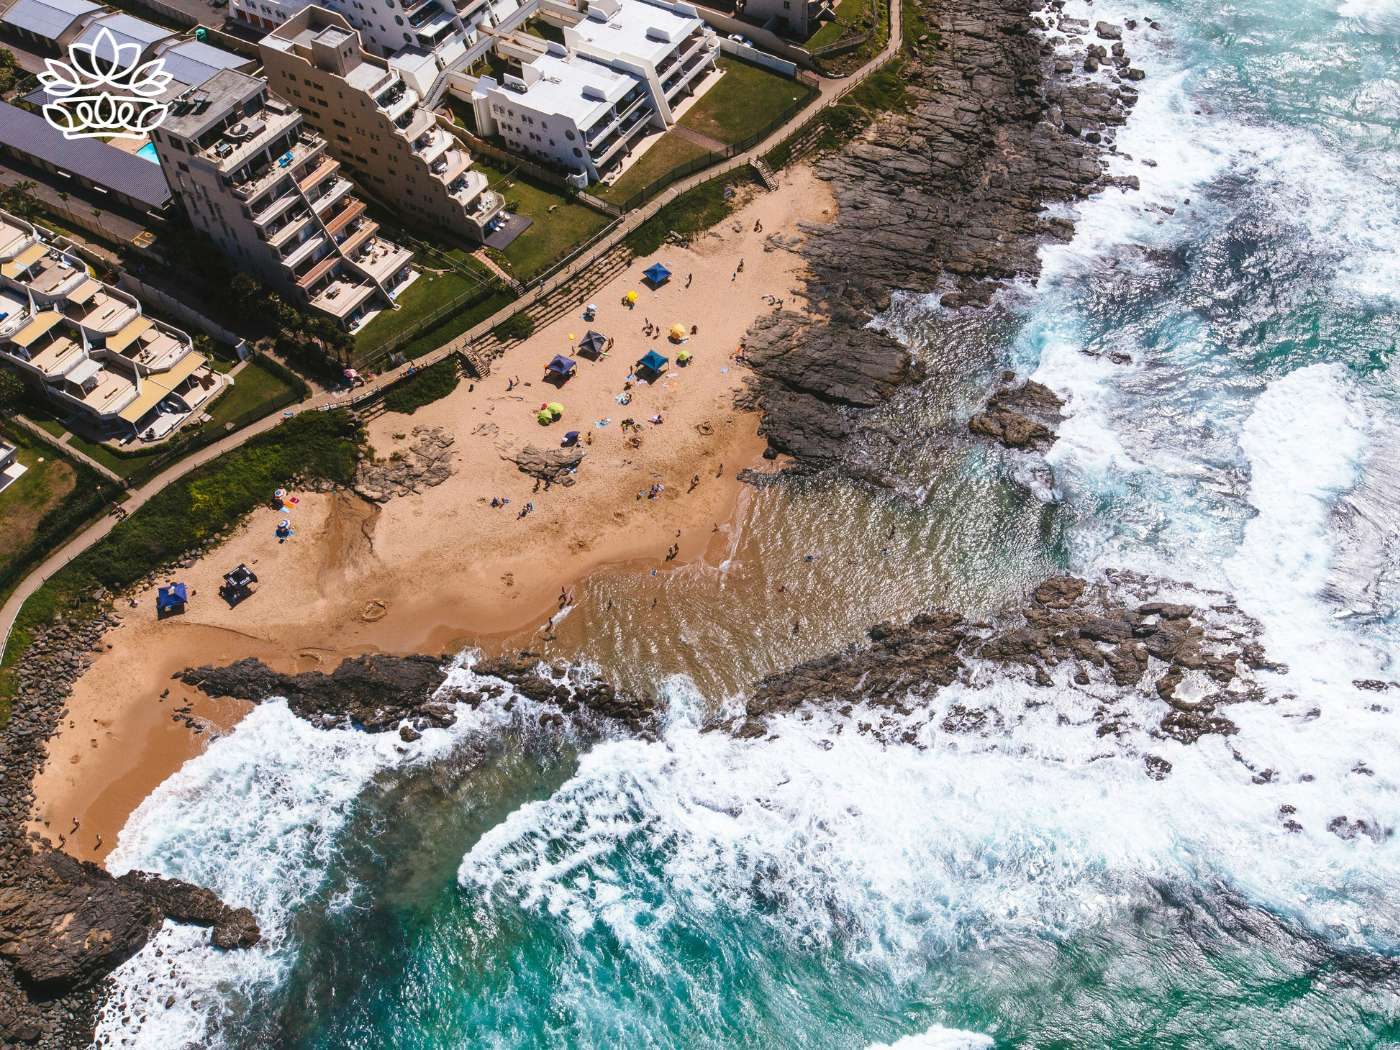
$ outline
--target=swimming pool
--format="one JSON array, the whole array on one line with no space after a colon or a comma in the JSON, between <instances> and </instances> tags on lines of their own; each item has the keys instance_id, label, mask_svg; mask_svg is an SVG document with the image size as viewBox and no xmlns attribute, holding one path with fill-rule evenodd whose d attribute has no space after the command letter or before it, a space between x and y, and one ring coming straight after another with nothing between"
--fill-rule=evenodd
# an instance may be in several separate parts
<instances>
[{"instance_id":1,"label":"swimming pool","mask_svg":"<svg viewBox=\"0 0 1400 1050\"><path fill-rule=\"evenodd\" d=\"M137 155L146 160L152 163L159 164L156 148L153 143L147 142L137 151Z\"/></svg>"}]
</instances>

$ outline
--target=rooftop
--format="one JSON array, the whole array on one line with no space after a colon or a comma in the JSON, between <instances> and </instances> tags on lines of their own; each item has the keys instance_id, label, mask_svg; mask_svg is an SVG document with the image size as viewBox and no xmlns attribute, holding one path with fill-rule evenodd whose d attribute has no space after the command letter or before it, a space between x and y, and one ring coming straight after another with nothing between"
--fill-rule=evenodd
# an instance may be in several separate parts
<instances>
[{"instance_id":1,"label":"rooftop","mask_svg":"<svg viewBox=\"0 0 1400 1050\"><path fill-rule=\"evenodd\" d=\"M150 209L160 210L170 201L171 193L160 166L93 138L67 139L40 116L0 102L0 143L131 198ZM0 231L0 250L3 250L4 233Z\"/></svg>"},{"instance_id":2,"label":"rooftop","mask_svg":"<svg viewBox=\"0 0 1400 1050\"><path fill-rule=\"evenodd\" d=\"M17 0L0 17L1 23L56 41L79 17L102 9L100 5L86 0Z\"/></svg>"},{"instance_id":3,"label":"rooftop","mask_svg":"<svg viewBox=\"0 0 1400 1050\"><path fill-rule=\"evenodd\" d=\"M142 51L159 41L176 36L170 31L131 15L123 13L113 13L96 19L86 27L77 39L76 43L92 44L103 28L109 30L119 45L136 43ZM96 52L97 56L113 62L116 56L109 47Z\"/></svg>"},{"instance_id":4,"label":"rooftop","mask_svg":"<svg viewBox=\"0 0 1400 1050\"><path fill-rule=\"evenodd\" d=\"M604 15L604 7L596 3L590 4L590 14L565 34L567 41L570 31L600 49L615 54L632 56L654 64L659 62L693 31L703 24L698 16L680 14L667 7L641 0L610 0L606 7L617 7L614 14Z\"/></svg>"},{"instance_id":5,"label":"rooftop","mask_svg":"<svg viewBox=\"0 0 1400 1050\"><path fill-rule=\"evenodd\" d=\"M507 94L523 99L528 106L541 112L556 113L569 118L582 129L586 129L611 110L612 106L636 85L635 79L579 56L561 57L548 53L533 60L525 71L528 82L530 68L540 74L523 92L507 87Z\"/></svg>"},{"instance_id":6,"label":"rooftop","mask_svg":"<svg viewBox=\"0 0 1400 1050\"><path fill-rule=\"evenodd\" d=\"M261 80L231 69L224 69L215 74L188 98L194 105L184 112L177 112L174 106L161 129L184 139L197 139L207 131L221 123L229 114L265 92L265 84Z\"/></svg>"},{"instance_id":7,"label":"rooftop","mask_svg":"<svg viewBox=\"0 0 1400 1050\"><path fill-rule=\"evenodd\" d=\"M196 40L185 40L163 49L160 54L165 70L170 73L174 80L189 87L200 87L222 69L236 69L255 66L256 61Z\"/></svg>"}]
</instances>

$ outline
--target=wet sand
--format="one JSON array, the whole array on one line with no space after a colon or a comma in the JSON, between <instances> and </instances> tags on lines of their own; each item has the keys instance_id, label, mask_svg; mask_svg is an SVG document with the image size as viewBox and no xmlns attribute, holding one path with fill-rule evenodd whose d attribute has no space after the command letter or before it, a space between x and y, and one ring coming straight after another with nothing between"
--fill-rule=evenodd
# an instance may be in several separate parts
<instances>
[{"instance_id":1,"label":"wet sand","mask_svg":"<svg viewBox=\"0 0 1400 1050\"><path fill-rule=\"evenodd\" d=\"M732 408L747 371L730 359L754 317L769 309L765 293L800 308L802 260L768 239L799 233L799 224L828 221L835 209L825 185L803 166L785 175L778 193L760 193L689 248L666 246L656 254L675 274L656 291L639 282L645 258L589 297L600 309L593 323L581 321L583 303L495 361L490 376L410 415L384 413L367 426L378 459L403 452L417 427L439 427L455 436L456 471L445 483L378 505L349 494L294 492L289 514L271 507L256 512L219 550L175 574L194 592L186 614L159 622L154 615L154 588L137 594L105 651L76 686L62 728L48 743L49 763L36 779L35 827L55 842L78 818L81 830L64 841L70 853L101 861L130 813L149 792L245 713L246 705L204 698L169 677L185 667L255 656L284 671L334 667L343 656L375 651L449 653L471 644L488 649L543 633L582 579L607 570L661 574L684 565L717 564L729 547L728 527L744 488L737 472L763 464L757 417ZM593 435L573 485L543 488L504 457L528 444L554 449L567 429ZM660 381L635 385L628 406L616 403L636 359L654 347L674 362ZM260 578L256 593L232 610L216 595L221 575L244 561ZM571 351L590 326L616 340L608 357L594 362ZM556 352L577 358L577 372L560 390L543 381L543 367ZM540 402L563 402L564 419L544 428L534 418ZM673 322L700 329L681 346L665 338ZM282 543L273 534L283 516L293 521L294 536ZM680 348L695 355L686 369L674 363ZM640 424L634 435L621 431L626 416ZM639 293L635 309L621 304L627 291ZM662 328L657 337L643 335L646 320ZM491 508L491 497L509 498L507 507ZM204 732L186 727L187 714Z\"/></svg>"}]
</instances>

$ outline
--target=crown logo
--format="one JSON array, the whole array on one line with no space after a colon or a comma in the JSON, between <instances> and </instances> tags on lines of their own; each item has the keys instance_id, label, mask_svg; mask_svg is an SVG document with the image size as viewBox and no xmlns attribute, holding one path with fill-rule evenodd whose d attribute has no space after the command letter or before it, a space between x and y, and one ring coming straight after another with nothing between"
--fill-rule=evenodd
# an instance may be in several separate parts
<instances>
[{"instance_id":1,"label":"crown logo","mask_svg":"<svg viewBox=\"0 0 1400 1050\"><path fill-rule=\"evenodd\" d=\"M69 48L69 62L49 58L38 78L49 94L57 100L43 106L45 120L68 139L96 137L141 138L161 124L168 114L168 105L154 100L169 86L173 76L164 70L162 58L140 63L141 45L134 43L119 43L109 29L104 26L90 44L73 43Z\"/></svg>"}]
</instances>

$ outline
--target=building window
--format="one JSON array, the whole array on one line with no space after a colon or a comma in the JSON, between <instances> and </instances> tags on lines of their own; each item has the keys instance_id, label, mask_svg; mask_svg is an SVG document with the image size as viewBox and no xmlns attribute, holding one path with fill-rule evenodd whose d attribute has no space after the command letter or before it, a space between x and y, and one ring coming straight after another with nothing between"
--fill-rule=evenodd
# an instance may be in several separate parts
<instances>
[{"instance_id":1,"label":"building window","mask_svg":"<svg viewBox=\"0 0 1400 1050\"><path fill-rule=\"evenodd\" d=\"M564 134L567 140L573 141L575 138L575 133L571 130L565 130Z\"/></svg>"}]
</instances>

